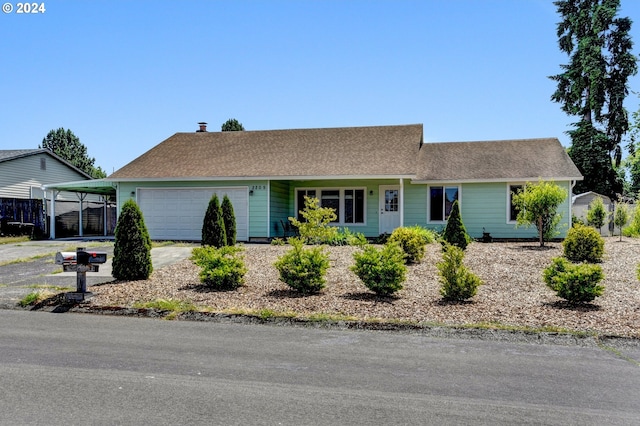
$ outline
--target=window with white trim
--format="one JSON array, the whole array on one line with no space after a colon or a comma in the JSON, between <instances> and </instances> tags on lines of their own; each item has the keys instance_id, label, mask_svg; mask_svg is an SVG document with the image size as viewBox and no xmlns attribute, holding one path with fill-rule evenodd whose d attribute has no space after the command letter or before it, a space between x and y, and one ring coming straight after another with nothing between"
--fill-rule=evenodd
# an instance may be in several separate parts
<instances>
[{"instance_id":1,"label":"window with white trim","mask_svg":"<svg viewBox=\"0 0 640 426\"><path fill-rule=\"evenodd\" d=\"M366 188L302 188L296 190L296 208L298 219L302 221L304 219L299 212L304 209L304 198L305 196L318 198L320 207L334 208L338 220L332 224L337 225L361 225L365 224L366 200Z\"/></svg>"},{"instance_id":2,"label":"window with white trim","mask_svg":"<svg viewBox=\"0 0 640 426\"><path fill-rule=\"evenodd\" d=\"M507 187L508 194L507 195L507 220L512 223L516 222L519 211L517 207L513 202L513 195L517 194L523 190L524 186L523 184L508 184Z\"/></svg>"},{"instance_id":3,"label":"window with white trim","mask_svg":"<svg viewBox=\"0 0 640 426\"><path fill-rule=\"evenodd\" d=\"M429 222L443 222L447 220L451 212L452 208L454 202L459 199L459 186L429 186Z\"/></svg>"}]
</instances>

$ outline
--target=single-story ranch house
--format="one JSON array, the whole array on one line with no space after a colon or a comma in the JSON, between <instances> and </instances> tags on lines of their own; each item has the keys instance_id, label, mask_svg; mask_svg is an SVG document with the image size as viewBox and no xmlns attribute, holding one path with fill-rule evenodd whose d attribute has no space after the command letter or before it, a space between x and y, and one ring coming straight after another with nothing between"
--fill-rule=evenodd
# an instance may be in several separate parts
<instances>
[{"instance_id":1,"label":"single-story ranch house","mask_svg":"<svg viewBox=\"0 0 640 426\"><path fill-rule=\"evenodd\" d=\"M288 225L288 217L297 215L304 206L304 195L317 197L323 206L335 208L338 218L336 225L373 238L399 227L417 225L439 230L444 227L454 201L458 200L463 220L469 234L477 239L487 232L494 238L532 238L537 235L535 228L517 227L510 194L528 182L550 180L563 187L569 194L559 210L563 214L560 237L565 235L571 220L571 190L576 180L583 178L556 138L476 142L424 143L422 124L407 125L262 131L206 132L206 123L201 123L200 130L189 133L176 133L103 180L94 182L97 189L111 188L116 192L118 209L131 197L140 205L151 239L182 240L200 240L204 214L212 194L228 195L234 207L238 241L253 241L282 236Z\"/></svg>"}]
</instances>

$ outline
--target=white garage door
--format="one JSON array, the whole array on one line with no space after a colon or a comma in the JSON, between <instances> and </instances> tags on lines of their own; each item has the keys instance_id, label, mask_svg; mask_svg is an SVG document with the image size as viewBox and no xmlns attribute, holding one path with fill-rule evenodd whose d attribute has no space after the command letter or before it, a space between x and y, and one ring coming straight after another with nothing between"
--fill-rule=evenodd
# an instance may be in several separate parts
<instances>
[{"instance_id":1,"label":"white garage door","mask_svg":"<svg viewBox=\"0 0 640 426\"><path fill-rule=\"evenodd\" d=\"M201 240L203 220L210 200L213 194L217 194L222 204L223 195L227 195L232 203L236 220L237 236L237 241L248 241L248 187L233 187L231 188L165 188L139 189L137 195L138 204L143 214L151 239L158 240Z\"/></svg>"}]
</instances>

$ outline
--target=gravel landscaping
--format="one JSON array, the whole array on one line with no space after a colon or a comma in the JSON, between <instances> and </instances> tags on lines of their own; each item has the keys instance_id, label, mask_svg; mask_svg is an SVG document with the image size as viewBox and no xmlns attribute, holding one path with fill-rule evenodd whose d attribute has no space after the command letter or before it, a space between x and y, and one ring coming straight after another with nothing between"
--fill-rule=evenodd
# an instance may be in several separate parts
<instances>
[{"instance_id":1,"label":"gravel landscaping","mask_svg":"<svg viewBox=\"0 0 640 426\"><path fill-rule=\"evenodd\" d=\"M542 279L542 270L551 263L551 258L562 255L562 244L550 243L542 249L535 242L515 242L473 243L466 249L465 264L485 282L470 303L446 303L442 301L436 263L442 258L439 244L430 244L421 263L410 266L404 288L393 297L379 297L368 290L349 268L354 263L352 255L358 247L325 247L330 254L331 266L327 274L327 287L317 295L301 296L278 279L278 272L272 263L291 247L247 244L243 255L248 270L243 287L233 291L211 291L201 286L198 276L199 268L189 259L155 271L147 281L115 282L90 287L94 295L89 304L95 307L131 307L136 302L146 302L161 299L179 299L216 312L239 313L257 313L262 310L305 318L321 315L370 321L397 321L421 324L442 324L453 325L476 324L585 331L603 335L640 338L640 283L636 277L636 269L640 261L640 239L605 238L605 258L603 264L605 293L592 303L581 306L569 306L547 288Z\"/></svg>"}]
</instances>

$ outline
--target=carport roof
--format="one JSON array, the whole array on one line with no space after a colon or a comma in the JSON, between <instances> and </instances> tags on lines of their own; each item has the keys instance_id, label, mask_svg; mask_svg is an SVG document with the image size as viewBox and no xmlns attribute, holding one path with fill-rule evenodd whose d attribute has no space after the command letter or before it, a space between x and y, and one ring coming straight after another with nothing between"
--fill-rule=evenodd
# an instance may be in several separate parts
<instances>
[{"instance_id":1,"label":"carport roof","mask_svg":"<svg viewBox=\"0 0 640 426\"><path fill-rule=\"evenodd\" d=\"M43 188L46 190L55 190L93 194L96 194L108 196L116 196L116 184L110 180L100 179L96 179L94 180L87 180L44 185Z\"/></svg>"}]
</instances>

